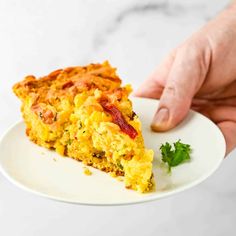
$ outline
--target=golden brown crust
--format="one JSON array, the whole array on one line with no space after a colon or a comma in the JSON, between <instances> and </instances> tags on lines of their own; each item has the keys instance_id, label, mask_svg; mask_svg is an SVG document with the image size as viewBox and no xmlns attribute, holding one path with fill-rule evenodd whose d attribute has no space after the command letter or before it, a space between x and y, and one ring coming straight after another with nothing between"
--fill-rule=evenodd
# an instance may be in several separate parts
<instances>
[{"instance_id":1,"label":"golden brown crust","mask_svg":"<svg viewBox=\"0 0 236 236\"><path fill-rule=\"evenodd\" d=\"M31 111L35 113L45 124L51 125L57 121L57 110L56 105L63 97L68 98L72 101L77 94L85 91L93 93L95 89L97 89L102 92L102 97L104 97L114 104L120 101L123 96L129 94L125 89L120 87L121 83L120 78L116 74L116 69L111 67L107 61L102 64L92 64L83 67L79 66L73 67L68 67L64 69L59 69L52 72L46 76L38 78L32 75L25 76L24 80L14 85L13 88L14 93L24 102L28 98L30 98L31 104ZM53 104L55 109L51 110L47 106Z\"/></svg>"},{"instance_id":2,"label":"golden brown crust","mask_svg":"<svg viewBox=\"0 0 236 236\"><path fill-rule=\"evenodd\" d=\"M97 88L102 91L111 91L119 87L121 83L120 78L116 74L116 69L111 67L107 61L102 64L91 64L87 66L83 67L78 66L76 67L70 67L63 69L59 69L52 72L47 76L36 79L36 77L32 75L26 76L24 80L18 83L13 86L13 90L19 98L24 99L26 95L31 97L36 96L37 98L37 102L47 102L52 97L60 97L65 95L68 96L68 92L72 98L79 92L86 91Z\"/></svg>"}]
</instances>

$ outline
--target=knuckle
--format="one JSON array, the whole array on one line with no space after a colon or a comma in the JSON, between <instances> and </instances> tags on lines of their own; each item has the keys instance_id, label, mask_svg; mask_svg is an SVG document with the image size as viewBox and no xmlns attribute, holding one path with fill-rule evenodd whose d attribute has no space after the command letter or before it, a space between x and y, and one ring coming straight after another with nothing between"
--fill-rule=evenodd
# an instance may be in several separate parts
<instances>
[{"instance_id":1,"label":"knuckle","mask_svg":"<svg viewBox=\"0 0 236 236\"><path fill-rule=\"evenodd\" d=\"M167 85L165 88L167 94L168 92L168 95L175 96L176 94L176 86L173 84L169 84L171 85Z\"/></svg>"},{"instance_id":2,"label":"knuckle","mask_svg":"<svg viewBox=\"0 0 236 236\"><path fill-rule=\"evenodd\" d=\"M202 51L201 47L194 42L195 43L189 43L184 46L183 45L182 52L187 59L191 62L192 61L197 61L201 59L202 57Z\"/></svg>"},{"instance_id":3,"label":"knuckle","mask_svg":"<svg viewBox=\"0 0 236 236\"><path fill-rule=\"evenodd\" d=\"M211 53L212 55L211 49L207 46L208 44L203 42L206 42L202 40L192 40L192 41L185 43L180 49L180 54L179 52L180 60L180 65L185 67L185 70L190 71L193 75L194 76L199 79L204 79L209 69L209 66L211 62Z\"/></svg>"}]
</instances>

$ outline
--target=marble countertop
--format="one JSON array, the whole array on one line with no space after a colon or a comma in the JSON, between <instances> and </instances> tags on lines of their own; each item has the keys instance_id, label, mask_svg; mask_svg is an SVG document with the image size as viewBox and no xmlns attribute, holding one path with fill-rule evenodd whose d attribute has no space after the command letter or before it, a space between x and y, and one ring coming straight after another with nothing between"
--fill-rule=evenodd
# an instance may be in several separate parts
<instances>
[{"instance_id":1,"label":"marble countertop","mask_svg":"<svg viewBox=\"0 0 236 236\"><path fill-rule=\"evenodd\" d=\"M19 103L11 91L12 84L27 74L43 75L55 68L103 61L107 59L118 68L118 72L125 82L133 84L135 89L143 81L168 52L215 15L227 5L228 0L207 1L203 0L129 0L125 1L113 0L66 0L59 1L1 0L0 5L0 61L1 69L0 92L0 136L6 128L20 118ZM222 235L234 235L236 212L236 152L233 152L223 163L216 173L199 186L170 198L143 204L120 207L91 207L72 205L53 201L32 195L17 188L11 184L0 175L0 235L8 236L73 235L164 235L205 235L209 236Z\"/></svg>"}]
</instances>

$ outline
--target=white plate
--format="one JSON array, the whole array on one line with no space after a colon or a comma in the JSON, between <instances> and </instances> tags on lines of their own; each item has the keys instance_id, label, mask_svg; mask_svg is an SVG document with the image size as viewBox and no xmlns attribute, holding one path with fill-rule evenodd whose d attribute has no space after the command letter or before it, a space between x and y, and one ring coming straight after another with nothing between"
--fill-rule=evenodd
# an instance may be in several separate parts
<instances>
[{"instance_id":1,"label":"white plate","mask_svg":"<svg viewBox=\"0 0 236 236\"><path fill-rule=\"evenodd\" d=\"M4 136L0 144L0 168L2 172L12 183L21 188L36 194L53 199L72 203L96 205L116 205L138 203L162 198L190 188L200 183L212 174L219 166L225 155L225 140L218 127L205 117L195 112L191 111L186 119L177 128L165 133L157 133L151 132L149 126L158 103L156 100L137 98L132 98L134 109L141 119L143 126L143 133L145 141L147 147L152 148L155 152L155 157L153 169L156 183L156 190L150 193L140 194L132 190L129 190L124 187L124 183L99 170L89 167L92 172L92 176L86 176L83 172L83 164L77 161L59 156L56 152L40 147L28 140L25 134L25 127L22 121L11 127ZM167 141L172 143L178 140L191 145L193 149L190 162L181 165L172 169L172 174L168 175L165 165L160 164L160 155L159 148L161 144Z\"/></svg>"}]
</instances>

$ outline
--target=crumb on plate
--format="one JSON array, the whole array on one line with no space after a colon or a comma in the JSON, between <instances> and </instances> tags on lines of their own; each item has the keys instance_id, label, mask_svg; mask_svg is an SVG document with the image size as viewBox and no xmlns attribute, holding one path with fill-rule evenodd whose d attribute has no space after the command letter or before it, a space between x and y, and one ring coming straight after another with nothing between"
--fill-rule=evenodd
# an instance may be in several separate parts
<instances>
[{"instance_id":1,"label":"crumb on plate","mask_svg":"<svg viewBox=\"0 0 236 236\"><path fill-rule=\"evenodd\" d=\"M89 176L93 174L92 173L87 167L83 167L84 171L84 174Z\"/></svg>"}]
</instances>

